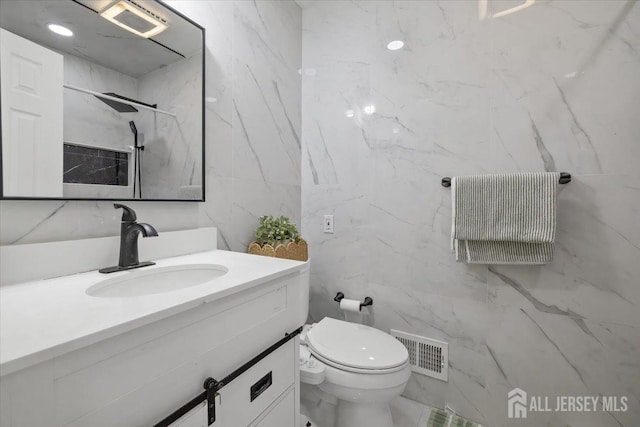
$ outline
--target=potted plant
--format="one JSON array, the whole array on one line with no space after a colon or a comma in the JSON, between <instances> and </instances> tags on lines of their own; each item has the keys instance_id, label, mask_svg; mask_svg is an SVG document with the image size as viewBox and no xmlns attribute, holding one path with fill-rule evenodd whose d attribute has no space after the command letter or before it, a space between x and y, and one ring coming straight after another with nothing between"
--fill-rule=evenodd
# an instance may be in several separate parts
<instances>
[{"instance_id":1,"label":"potted plant","mask_svg":"<svg viewBox=\"0 0 640 427\"><path fill-rule=\"evenodd\" d=\"M307 242L301 238L295 224L291 223L288 217L282 216L275 218L272 216L261 216L260 223L255 233L256 241L251 242L248 249L249 254L253 254L304 261L308 260L308 249Z\"/></svg>"}]
</instances>

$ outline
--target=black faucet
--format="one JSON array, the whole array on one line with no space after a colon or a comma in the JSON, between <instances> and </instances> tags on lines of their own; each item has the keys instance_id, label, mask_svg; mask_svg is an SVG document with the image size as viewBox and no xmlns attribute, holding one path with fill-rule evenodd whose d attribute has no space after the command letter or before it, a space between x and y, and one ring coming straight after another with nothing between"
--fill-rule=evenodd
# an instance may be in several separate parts
<instances>
[{"instance_id":1,"label":"black faucet","mask_svg":"<svg viewBox=\"0 0 640 427\"><path fill-rule=\"evenodd\" d=\"M120 248L119 261L118 266L116 266L100 269L99 272L104 273L109 273L137 268L156 264L148 261L144 262L139 262L138 251L138 238L140 233L144 237L148 237L159 236L154 227L145 223L136 223L137 218L134 210L122 204L114 204L115 209L123 208L121 228Z\"/></svg>"}]
</instances>

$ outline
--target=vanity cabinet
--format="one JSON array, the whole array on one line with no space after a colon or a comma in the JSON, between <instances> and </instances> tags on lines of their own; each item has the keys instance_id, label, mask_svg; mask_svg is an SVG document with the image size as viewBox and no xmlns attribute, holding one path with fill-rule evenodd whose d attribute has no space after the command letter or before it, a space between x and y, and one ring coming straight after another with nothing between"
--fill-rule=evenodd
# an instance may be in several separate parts
<instances>
[{"instance_id":1,"label":"vanity cabinet","mask_svg":"<svg viewBox=\"0 0 640 427\"><path fill-rule=\"evenodd\" d=\"M295 411L295 395L294 390L289 390L286 394L276 401L259 419L252 423L250 427L279 427L291 425L292 420L290 415L292 411Z\"/></svg>"},{"instance_id":2,"label":"vanity cabinet","mask_svg":"<svg viewBox=\"0 0 640 427\"><path fill-rule=\"evenodd\" d=\"M221 427L258 426L262 427L271 426L295 426L294 416L295 406L289 404L295 401L295 373L293 367L297 359L294 348L299 344L295 339L286 343L232 382L219 391L220 396L216 400L216 421L213 426Z\"/></svg>"},{"instance_id":3,"label":"vanity cabinet","mask_svg":"<svg viewBox=\"0 0 640 427\"><path fill-rule=\"evenodd\" d=\"M156 320L147 318L147 325L122 333L114 332L112 337L0 377L0 427L64 426L75 427L129 427L152 426L204 391L203 382L208 377L220 380L302 325L301 315L305 308L301 302L308 298L308 269L305 268L185 311ZM216 400L216 420L213 427L293 427L299 425L299 392L298 339L297 335L267 355L220 390ZM192 427L206 425L206 405L202 404L177 422L173 426ZM106 304L112 304L115 314L118 309L118 299L114 298Z\"/></svg>"}]
</instances>

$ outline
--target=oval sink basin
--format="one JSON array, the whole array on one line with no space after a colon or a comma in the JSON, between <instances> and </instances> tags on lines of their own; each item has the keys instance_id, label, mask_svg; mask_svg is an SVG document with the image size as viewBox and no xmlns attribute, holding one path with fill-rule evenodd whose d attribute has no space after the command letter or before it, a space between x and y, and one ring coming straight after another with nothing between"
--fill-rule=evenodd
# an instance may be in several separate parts
<instances>
[{"instance_id":1,"label":"oval sink basin","mask_svg":"<svg viewBox=\"0 0 640 427\"><path fill-rule=\"evenodd\" d=\"M156 268L147 270L132 271L120 276L104 280L88 288L86 292L89 296L110 298L127 297L136 297L170 292L203 284L214 280L226 274L229 270L224 266L212 264L191 264Z\"/></svg>"}]
</instances>

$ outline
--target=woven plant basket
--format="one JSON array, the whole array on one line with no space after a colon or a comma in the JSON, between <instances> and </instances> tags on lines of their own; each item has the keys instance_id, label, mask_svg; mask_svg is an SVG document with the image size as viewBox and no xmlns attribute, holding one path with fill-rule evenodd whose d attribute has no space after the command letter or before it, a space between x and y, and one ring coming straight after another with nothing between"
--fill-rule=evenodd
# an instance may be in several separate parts
<instances>
[{"instance_id":1,"label":"woven plant basket","mask_svg":"<svg viewBox=\"0 0 640 427\"><path fill-rule=\"evenodd\" d=\"M308 247L307 242L303 239L299 239L297 242L292 241L286 244L278 244L275 248L268 244L262 246L255 241L250 244L248 249L248 253L253 254L302 261L308 261Z\"/></svg>"}]
</instances>

